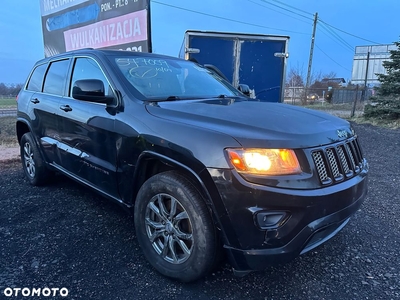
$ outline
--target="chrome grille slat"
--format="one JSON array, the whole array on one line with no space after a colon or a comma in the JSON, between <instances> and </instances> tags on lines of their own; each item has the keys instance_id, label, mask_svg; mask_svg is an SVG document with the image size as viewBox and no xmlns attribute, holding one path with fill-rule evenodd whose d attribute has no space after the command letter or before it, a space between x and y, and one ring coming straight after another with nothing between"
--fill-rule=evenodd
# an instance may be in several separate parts
<instances>
[{"instance_id":1,"label":"chrome grille slat","mask_svg":"<svg viewBox=\"0 0 400 300\"><path fill-rule=\"evenodd\" d=\"M338 145L336 149L340 160L341 166L342 164L343 172L347 175L345 176L350 176L352 175L352 171L349 166L348 162L345 155L343 145Z\"/></svg>"},{"instance_id":2,"label":"chrome grille slat","mask_svg":"<svg viewBox=\"0 0 400 300\"><path fill-rule=\"evenodd\" d=\"M313 152L312 154L317 171L320 179L322 183L330 183L331 180L330 179L327 173L327 171L324 160L322 156L322 151L316 151L318 152Z\"/></svg>"},{"instance_id":3,"label":"chrome grille slat","mask_svg":"<svg viewBox=\"0 0 400 300\"><path fill-rule=\"evenodd\" d=\"M334 153L334 149L330 148L329 147L326 151L327 157L331 168L332 174L335 179L340 177L342 176L340 173L339 167Z\"/></svg>"},{"instance_id":4,"label":"chrome grille slat","mask_svg":"<svg viewBox=\"0 0 400 300\"><path fill-rule=\"evenodd\" d=\"M355 161L350 147L348 143L347 143L344 145L348 156L349 156L351 162L352 168L353 170L356 166Z\"/></svg>"},{"instance_id":5,"label":"chrome grille slat","mask_svg":"<svg viewBox=\"0 0 400 300\"><path fill-rule=\"evenodd\" d=\"M325 185L342 181L345 177L347 179L352 177L361 171L363 159L362 153L356 138L354 138L337 144L336 145L314 150L311 154L317 171L320 182Z\"/></svg>"}]
</instances>

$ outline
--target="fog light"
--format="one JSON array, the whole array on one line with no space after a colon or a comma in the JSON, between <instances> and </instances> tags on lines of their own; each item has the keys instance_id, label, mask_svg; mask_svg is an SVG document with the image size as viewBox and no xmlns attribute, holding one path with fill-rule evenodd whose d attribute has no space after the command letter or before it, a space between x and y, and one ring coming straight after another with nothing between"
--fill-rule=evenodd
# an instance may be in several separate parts
<instances>
[{"instance_id":1,"label":"fog light","mask_svg":"<svg viewBox=\"0 0 400 300\"><path fill-rule=\"evenodd\" d=\"M258 212L256 216L256 218L258 225L261 229L271 229L276 228L282 225L283 225L284 221L288 218L288 214L285 212Z\"/></svg>"}]
</instances>

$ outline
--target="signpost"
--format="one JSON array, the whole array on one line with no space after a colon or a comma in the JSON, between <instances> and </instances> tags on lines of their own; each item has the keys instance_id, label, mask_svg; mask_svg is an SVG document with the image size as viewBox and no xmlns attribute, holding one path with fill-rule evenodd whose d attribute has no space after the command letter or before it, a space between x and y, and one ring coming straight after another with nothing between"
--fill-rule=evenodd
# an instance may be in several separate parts
<instances>
[{"instance_id":1,"label":"signpost","mask_svg":"<svg viewBox=\"0 0 400 300\"><path fill-rule=\"evenodd\" d=\"M42 20L42 30L43 34L45 55L46 57L72 50L87 48L118 49L123 50L145 52L151 52L150 19L150 0L40 0Z\"/></svg>"}]
</instances>

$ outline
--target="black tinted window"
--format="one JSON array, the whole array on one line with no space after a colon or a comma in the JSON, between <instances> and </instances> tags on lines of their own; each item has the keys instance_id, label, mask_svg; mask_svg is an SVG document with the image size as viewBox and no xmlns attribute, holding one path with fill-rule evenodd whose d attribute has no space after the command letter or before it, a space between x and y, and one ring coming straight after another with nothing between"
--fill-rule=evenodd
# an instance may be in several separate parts
<instances>
[{"instance_id":1,"label":"black tinted window","mask_svg":"<svg viewBox=\"0 0 400 300\"><path fill-rule=\"evenodd\" d=\"M28 83L27 90L34 91L41 91L42 87L43 80L44 74L47 68L47 64L43 64L35 68L35 69L32 74L31 78L30 78Z\"/></svg>"},{"instance_id":2,"label":"black tinted window","mask_svg":"<svg viewBox=\"0 0 400 300\"><path fill-rule=\"evenodd\" d=\"M46 93L61 95L65 94L64 93L64 85L66 78L68 70L69 62L69 60L62 60L60 61L56 61L51 63L45 79L44 87L43 91Z\"/></svg>"},{"instance_id":3,"label":"black tinted window","mask_svg":"<svg viewBox=\"0 0 400 300\"><path fill-rule=\"evenodd\" d=\"M105 95L112 95L112 92L109 86L109 84L105 76L97 62L90 58L77 58L75 64L72 76L71 92L72 94L72 88L77 80L88 79L97 79L103 81L104 87Z\"/></svg>"}]
</instances>

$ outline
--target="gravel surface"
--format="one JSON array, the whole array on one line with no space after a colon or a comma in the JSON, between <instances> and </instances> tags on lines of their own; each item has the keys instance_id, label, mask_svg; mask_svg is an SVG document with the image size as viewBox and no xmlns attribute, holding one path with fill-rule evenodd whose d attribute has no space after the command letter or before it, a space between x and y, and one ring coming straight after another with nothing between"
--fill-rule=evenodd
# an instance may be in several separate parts
<instances>
[{"instance_id":1,"label":"gravel surface","mask_svg":"<svg viewBox=\"0 0 400 300\"><path fill-rule=\"evenodd\" d=\"M285 265L270 268L264 272L254 272L242 278L234 277L228 265L224 265L204 279L192 284L177 283L161 276L145 261L135 237L132 216L118 206L62 176L56 176L52 183L44 187L31 187L23 177L20 162L16 159L0 163L0 298L11 299L26 299L22 297L4 297L5 288L68 288L69 294L64 299L269 299L400 299L400 224L398 214L400 210L399 186L400 182L400 130L389 130L367 125L354 125L370 165L369 194L363 206L340 233L325 244Z\"/></svg>"}]
</instances>

